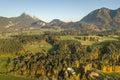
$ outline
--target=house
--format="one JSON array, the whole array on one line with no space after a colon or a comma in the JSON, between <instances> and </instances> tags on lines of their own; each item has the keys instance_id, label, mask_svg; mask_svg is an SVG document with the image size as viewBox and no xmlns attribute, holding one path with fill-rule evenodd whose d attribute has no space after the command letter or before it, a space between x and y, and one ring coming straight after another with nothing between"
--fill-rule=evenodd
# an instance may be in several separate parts
<instances>
[{"instance_id":1,"label":"house","mask_svg":"<svg viewBox=\"0 0 120 80\"><path fill-rule=\"evenodd\" d=\"M98 77L100 75L98 73L93 71L94 72L92 72L89 74L93 77Z\"/></svg>"}]
</instances>

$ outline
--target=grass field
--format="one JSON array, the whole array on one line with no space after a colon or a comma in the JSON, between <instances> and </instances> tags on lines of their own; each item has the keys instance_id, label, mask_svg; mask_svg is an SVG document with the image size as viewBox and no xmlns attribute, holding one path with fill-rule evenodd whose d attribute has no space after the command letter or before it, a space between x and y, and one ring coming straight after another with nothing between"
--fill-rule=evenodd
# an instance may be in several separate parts
<instances>
[{"instance_id":1,"label":"grass field","mask_svg":"<svg viewBox=\"0 0 120 80\"><path fill-rule=\"evenodd\" d=\"M0 57L0 73L5 73L7 70L6 66L7 64L7 59L9 58L5 57ZM0 80L1 80L1 79L0 78Z\"/></svg>"},{"instance_id":2,"label":"grass field","mask_svg":"<svg viewBox=\"0 0 120 80\"><path fill-rule=\"evenodd\" d=\"M1 34L0 33L0 38L6 38L4 39L9 38L11 37L9 36L20 35L40 35L45 33L43 32L58 32L62 31L62 29L58 27L59 28L48 28L34 29L25 30L15 31L11 31L5 32Z\"/></svg>"},{"instance_id":3,"label":"grass field","mask_svg":"<svg viewBox=\"0 0 120 80\"><path fill-rule=\"evenodd\" d=\"M0 75L0 80L37 80L35 79L28 78L18 77L5 75Z\"/></svg>"},{"instance_id":4,"label":"grass field","mask_svg":"<svg viewBox=\"0 0 120 80\"><path fill-rule=\"evenodd\" d=\"M118 80L120 80L120 73L114 72L109 73L111 72L106 72L108 73L104 73L109 76L118 78Z\"/></svg>"},{"instance_id":5,"label":"grass field","mask_svg":"<svg viewBox=\"0 0 120 80\"><path fill-rule=\"evenodd\" d=\"M86 41L78 39L84 37L82 36L61 36L61 40L74 40L79 41L83 44L81 45L91 45L95 43L94 41ZM76 39L76 37L77 37L77 38Z\"/></svg>"},{"instance_id":6,"label":"grass field","mask_svg":"<svg viewBox=\"0 0 120 80\"><path fill-rule=\"evenodd\" d=\"M25 51L29 51L33 53L39 52L44 53L42 52L46 52L52 48L52 45L46 42L47 41L42 41L40 42L34 42L25 44L24 47Z\"/></svg>"},{"instance_id":7,"label":"grass field","mask_svg":"<svg viewBox=\"0 0 120 80\"><path fill-rule=\"evenodd\" d=\"M83 38L85 36L70 36L66 35L68 36L61 36L61 40L74 40L79 41L83 44L81 45L91 45L96 43L96 41L91 41L87 40L85 41L79 38ZM109 41L118 40L118 38L116 37L102 37L96 36L92 36L90 37L95 37L99 39L101 41L99 42Z\"/></svg>"}]
</instances>

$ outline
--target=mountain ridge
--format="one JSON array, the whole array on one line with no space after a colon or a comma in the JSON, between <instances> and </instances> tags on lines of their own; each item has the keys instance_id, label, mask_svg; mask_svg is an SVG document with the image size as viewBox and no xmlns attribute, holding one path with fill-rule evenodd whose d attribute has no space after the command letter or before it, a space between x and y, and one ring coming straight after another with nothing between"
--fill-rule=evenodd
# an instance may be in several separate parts
<instances>
[{"instance_id":1,"label":"mountain ridge","mask_svg":"<svg viewBox=\"0 0 120 80\"><path fill-rule=\"evenodd\" d=\"M1 15L0 20L0 30L4 30L8 29L12 30L17 29L22 29L32 27L36 28L47 27L59 27L65 29L75 29L81 31L81 30L86 31L84 30L97 31L103 31L115 29L115 30L120 29L120 8L113 10L108 8L102 7L104 8L97 9L92 11L87 15L80 20L81 21L73 22L66 22L62 21L59 19L54 19L50 22L48 23L44 21L40 20L40 19L33 15L30 15L26 13L25 12L20 15L21 16L8 18L6 17L2 17Z\"/></svg>"},{"instance_id":2,"label":"mountain ridge","mask_svg":"<svg viewBox=\"0 0 120 80\"><path fill-rule=\"evenodd\" d=\"M111 28L112 29L119 26L120 22L119 19L120 21L120 12L119 8L115 10L113 10L106 8L100 8L102 9L98 9L93 11L86 16L82 19L79 21L84 22L85 22L93 24L97 26L98 26L99 29L103 28L101 29L105 28L103 29L107 29Z\"/></svg>"}]
</instances>

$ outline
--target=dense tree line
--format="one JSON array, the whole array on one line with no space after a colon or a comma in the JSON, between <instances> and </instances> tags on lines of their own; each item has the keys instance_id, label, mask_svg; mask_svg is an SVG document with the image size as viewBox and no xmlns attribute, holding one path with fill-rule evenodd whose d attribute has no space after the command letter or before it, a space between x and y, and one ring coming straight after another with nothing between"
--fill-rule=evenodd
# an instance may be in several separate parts
<instances>
[{"instance_id":1,"label":"dense tree line","mask_svg":"<svg viewBox=\"0 0 120 80\"><path fill-rule=\"evenodd\" d=\"M14 54L20 51L21 49L22 51L22 44L19 42L13 39L1 39L0 42L0 54Z\"/></svg>"},{"instance_id":2,"label":"dense tree line","mask_svg":"<svg viewBox=\"0 0 120 80\"><path fill-rule=\"evenodd\" d=\"M44 34L45 35L52 35L56 36L54 35L59 36L69 35L76 36L89 36L93 35L94 36L95 35L100 36L104 36L115 35L119 35L120 33L119 28L118 30L114 30L113 28L113 30L99 31L86 30L85 32L84 30L82 31L83 30L79 31L79 29L77 30L66 30L58 32L45 31Z\"/></svg>"},{"instance_id":3,"label":"dense tree line","mask_svg":"<svg viewBox=\"0 0 120 80\"><path fill-rule=\"evenodd\" d=\"M24 44L27 43L34 41L41 41L43 39L44 41L45 37L46 36L38 35L16 35L11 37L14 38L12 39L19 41L19 42Z\"/></svg>"}]
</instances>

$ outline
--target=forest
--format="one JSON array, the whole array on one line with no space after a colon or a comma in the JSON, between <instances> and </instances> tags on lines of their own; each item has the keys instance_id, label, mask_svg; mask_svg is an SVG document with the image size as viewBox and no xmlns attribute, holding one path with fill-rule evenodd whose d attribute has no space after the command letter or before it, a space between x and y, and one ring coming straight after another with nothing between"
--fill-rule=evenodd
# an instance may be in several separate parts
<instances>
[{"instance_id":1,"label":"forest","mask_svg":"<svg viewBox=\"0 0 120 80\"><path fill-rule=\"evenodd\" d=\"M0 61L2 61L1 57L6 57L4 68L5 70L2 71L3 68L0 67L1 71L0 73L3 74L11 75L16 76L20 76L38 79L39 80L95 80L113 80L111 79L113 78L109 79L106 77L102 77L100 76L105 76L101 73L112 72L120 72L120 44L119 37L117 40L105 41L90 45L83 45L80 41L74 40L63 40L62 41L61 36L49 34L43 34L41 35L15 35L10 37L12 38L8 39L0 39ZM28 47L34 46L38 44L38 49L41 49L41 51L32 52L31 50L26 50L24 46L26 45L29 44L27 47L30 48ZM85 40L93 40L98 41L97 38L93 37L84 37ZM46 47L48 44L52 47L47 47L49 49L45 49ZM42 43L44 40L45 44L44 46L43 44ZM120 77L118 78L119 80L120 78Z\"/></svg>"}]
</instances>

